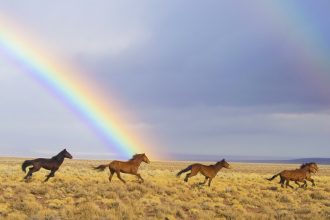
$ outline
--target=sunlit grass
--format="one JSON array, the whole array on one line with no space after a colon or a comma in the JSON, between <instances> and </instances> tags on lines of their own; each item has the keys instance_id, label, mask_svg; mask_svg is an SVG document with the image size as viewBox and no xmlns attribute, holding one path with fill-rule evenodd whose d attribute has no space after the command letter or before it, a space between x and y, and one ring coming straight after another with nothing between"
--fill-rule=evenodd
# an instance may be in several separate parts
<instances>
[{"instance_id":1,"label":"sunlit grass","mask_svg":"<svg viewBox=\"0 0 330 220\"><path fill-rule=\"evenodd\" d=\"M0 162L0 219L139 219L276 219L330 219L330 166L320 166L320 171L315 177L316 188L309 185L307 189L282 189L278 183L278 179L271 182L264 179L286 168L294 168L299 165L249 164L232 163L234 170L221 170L212 183L211 187L201 186L197 183L204 181L203 177L199 175L190 179L188 183L183 182L184 175L180 178L175 177L176 172L186 167L189 163L177 162L153 162L149 165L143 164L140 173L145 180L143 184L138 183L136 177L124 174L123 178L129 182L125 185L114 176L113 181L109 184L108 177L109 171L103 172L97 172L91 169L91 165L98 165L106 162L98 161L66 160L54 178L45 183L43 181L47 172L43 170L35 173L31 181L27 183L23 181L24 174L20 167L22 159L8 159L2 158Z\"/></svg>"}]
</instances>

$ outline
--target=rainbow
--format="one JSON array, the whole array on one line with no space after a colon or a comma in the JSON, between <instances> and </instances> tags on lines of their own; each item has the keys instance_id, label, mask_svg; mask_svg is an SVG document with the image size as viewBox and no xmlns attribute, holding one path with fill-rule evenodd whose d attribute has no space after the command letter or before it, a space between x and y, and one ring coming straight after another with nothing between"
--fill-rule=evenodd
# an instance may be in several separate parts
<instances>
[{"instance_id":1,"label":"rainbow","mask_svg":"<svg viewBox=\"0 0 330 220\"><path fill-rule=\"evenodd\" d=\"M329 99L328 89L327 89L330 82L330 58L329 47L326 42L325 36L323 36L314 20L308 15L306 8L303 8L302 4L297 4L291 1L259 1L256 5L252 4L259 16L271 23L270 27L274 30L274 35L278 37L277 40L290 43L290 49L295 51L299 56L295 58L297 60L295 68L301 70L299 74L310 83L314 84L314 86L319 92L320 96L325 99ZM313 71L313 75L309 73Z\"/></svg>"},{"instance_id":2,"label":"rainbow","mask_svg":"<svg viewBox=\"0 0 330 220\"><path fill-rule=\"evenodd\" d=\"M98 136L112 152L120 156L129 158L135 153L147 152L148 156L153 154L152 149L146 147L146 144L142 142L124 127L122 125L127 124L119 117L120 109L114 103L113 94L109 98L97 93L97 87L93 87L91 82L77 77L82 75L74 68L68 65L64 62L60 62L38 47L35 40L29 40L29 36L26 33L22 34L21 28L5 17L0 16L0 53L7 57L21 68L23 68L25 73L32 77L36 80L49 91L56 96L88 125ZM111 108L105 104L105 100L109 101L110 98L111 102Z\"/></svg>"},{"instance_id":3,"label":"rainbow","mask_svg":"<svg viewBox=\"0 0 330 220\"><path fill-rule=\"evenodd\" d=\"M319 28L317 23L309 14L307 8L304 8L302 4L296 4L292 2L275 1L268 7L270 8L268 16L278 30L284 33L287 37L287 41L291 43L296 53L300 55L297 59L295 66L300 72L301 77L307 81L318 93L321 100L328 103L330 99L329 93L330 73L330 64L329 60L330 56L330 49L327 42L326 36L324 36Z\"/></svg>"}]
</instances>

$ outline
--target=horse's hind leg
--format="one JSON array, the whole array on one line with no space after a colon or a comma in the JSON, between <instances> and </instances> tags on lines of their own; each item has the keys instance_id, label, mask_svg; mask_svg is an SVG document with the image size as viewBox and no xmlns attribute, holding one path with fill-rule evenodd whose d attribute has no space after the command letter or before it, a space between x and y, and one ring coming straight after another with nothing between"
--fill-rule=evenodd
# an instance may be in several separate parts
<instances>
[{"instance_id":1,"label":"horse's hind leg","mask_svg":"<svg viewBox=\"0 0 330 220\"><path fill-rule=\"evenodd\" d=\"M280 182L282 188L284 188L285 179L281 177Z\"/></svg>"},{"instance_id":2,"label":"horse's hind leg","mask_svg":"<svg viewBox=\"0 0 330 220\"><path fill-rule=\"evenodd\" d=\"M211 182L213 179L214 178L209 178L209 182L208 185L210 188Z\"/></svg>"},{"instance_id":3,"label":"horse's hind leg","mask_svg":"<svg viewBox=\"0 0 330 220\"><path fill-rule=\"evenodd\" d=\"M28 172L24 178L24 179L28 179L27 178L32 176L33 170L32 172L33 168L29 168L29 171Z\"/></svg>"},{"instance_id":4,"label":"horse's hind leg","mask_svg":"<svg viewBox=\"0 0 330 220\"><path fill-rule=\"evenodd\" d=\"M295 184L299 186L297 187L301 187L301 185L297 182L299 181L295 181Z\"/></svg>"},{"instance_id":5,"label":"horse's hind leg","mask_svg":"<svg viewBox=\"0 0 330 220\"><path fill-rule=\"evenodd\" d=\"M286 183L286 188L288 185L291 189L292 188L294 187L289 184L289 180L287 180Z\"/></svg>"},{"instance_id":6,"label":"horse's hind leg","mask_svg":"<svg viewBox=\"0 0 330 220\"><path fill-rule=\"evenodd\" d=\"M126 183L126 181L121 178L120 173L119 171L116 171L117 176L125 185Z\"/></svg>"},{"instance_id":7,"label":"horse's hind leg","mask_svg":"<svg viewBox=\"0 0 330 220\"><path fill-rule=\"evenodd\" d=\"M113 176L115 171L111 169L110 170L109 182L111 182Z\"/></svg>"},{"instance_id":8,"label":"horse's hind leg","mask_svg":"<svg viewBox=\"0 0 330 220\"><path fill-rule=\"evenodd\" d=\"M191 169L191 172L187 174L184 180L186 182L188 182L188 179L198 174L198 170L196 171L195 169Z\"/></svg>"},{"instance_id":9,"label":"horse's hind leg","mask_svg":"<svg viewBox=\"0 0 330 220\"><path fill-rule=\"evenodd\" d=\"M185 178L184 181L187 182L188 182L189 177L191 173L188 173Z\"/></svg>"},{"instance_id":10,"label":"horse's hind leg","mask_svg":"<svg viewBox=\"0 0 330 220\"><path fill-rule=\"evenodd\" d=\"M29 170L27 174L24 178L24 179L31 178L33 173L38 171L40 168L41 167L37 167L33 166L34 167L29 168Z\"/></svg>"}]
</instances>

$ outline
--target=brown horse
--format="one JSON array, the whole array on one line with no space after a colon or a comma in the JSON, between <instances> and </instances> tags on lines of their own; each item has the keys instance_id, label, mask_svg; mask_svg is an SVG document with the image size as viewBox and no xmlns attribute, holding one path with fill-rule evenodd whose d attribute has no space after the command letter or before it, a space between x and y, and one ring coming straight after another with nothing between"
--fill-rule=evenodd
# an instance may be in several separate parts
<instances>
[{"instance_id":1,"label":"brown horse","mask_svg":"<svg viewBox=\"0 0 330 220\"><path fill-rule=\"evenodd\" d=\"M220 161L213 165L208 165L198 164L200 163L193 164L184 169L179 172L178 172L176 176L179 177L182 173L186 172L191 171L191 172L187 174L184 180L184 181L188 182L188 179L193 176L197 175L199 172L206 177L203 183L200 184L205 184L209 179L208 186L212 185L211 184L212 179L216 176L220 169L221 169L224 167L228 169L230 169L231 168L229 164L224 159Z\"/></svg>"},{"instance_id":2,"label":"brown horse","mask_svg":"<svg viewBox=\"0 0 330 220\"><path fill-rule=\"evenodd\" d=\"M25 173L28 166L32 166L27 174L24 178L25 179L31 178L33 173L36 172L42 168L46 169L51 171L49 175L46 176L45 182L49 180L50 177L54 177L55 173L59 168L63 162L65 157L66 158L72 159L72 158L71 154L64 149L61 152L49 159L44 158L40 158L32 160L27 160L23 162L22 167L22 169Z\"/></svg>"},{"instance_id":3,"label":"brown horse","mask_svg":"<svg viewBox=\"0 0 330 220\"><path fill-rule=\"evenodd\" d=\"M94 167L95 170L103 171L107 167L109 167L110 173L109 179L110 183L113 176L115 172L117 176L123 183L127 183L122 179L120 175L120 172L137 176L143 183L145 181L144 180L138 172L138 169L142 161L149 164L150 162L147 156L143 153L144 154L136 154L128 161L116 161L118 160L113 161L108 164L97 166L99 167Z\"/></svg>"},{"instance_id":4,"label":"brown horse","mask_svg":"<svg viewBox=\"0 0 330 220\"><path fill-rule=\"evenodd\" d=\"M289 187L293 188L289 183L290 181L294 181L299 187L307 187L307 180L311 182L314 187L315 185L314 181L311 177L311 173L315 173L318 171L318 167L316 163L312 162L310 163L306 163L301 165L299 169L291 170L285 170L279 173L268 179L266 179L270 181L274 179L278 176L280 176L280 182L279 182L283 188L285 183L287 189L288 185ZM305 184L301 185L298 182L302 182Z\"/></svg>"}]
</instances>

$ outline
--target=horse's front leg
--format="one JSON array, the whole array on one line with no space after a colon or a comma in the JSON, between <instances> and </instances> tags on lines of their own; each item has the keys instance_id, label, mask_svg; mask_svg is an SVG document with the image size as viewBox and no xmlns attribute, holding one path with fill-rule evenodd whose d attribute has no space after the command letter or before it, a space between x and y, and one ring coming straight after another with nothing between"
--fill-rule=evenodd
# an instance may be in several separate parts
<instances>
[{"instance_id":1,"label":"horse's front leg","mask_svg":"<svg viewBox=\"0 0 330 220\"><path fill-rule=\"evenodd\" d=\"M311 178L311 177L307 177L309 178L305 178L312 183L312 186L315 186L314 179Z\"/></svg>"},{"instance_id":2,"label":"horse's front leg","mask_svg":"<svg viewBox=\"0 0 330 220\"><path fill-rule=\"evenodd\" d=\"M138 174L135 174L141 181L142 184L144 181L144 180L141 176L141 175L137 173Z\"/></svg>"},{"instance_id":3,"label":"horse's front leg","mask_svg":"<svg viewBox=\"0 0 330 220\"><path fill-rule=\"evenodd\" d=\"M302 182L305 183L300 186L302 188L307 188L307 181L305 180Z\"/></svg>"},{"instance_id":4,"label":"horse's front leg","mask_svg":"<svg viewBox=\"0 0 330 220\"><path fill-rule=\"evenodd\" d=\"M205 178L204 182L199 183L202 185L205 185L209 177L205 176Z\"/></svg>"},{"instance_id":5,"label":"horse's front leg","mask_svg":"<svg viewBox=\"0 0 330 220\"><path fill-rule=\"evenodd\" d=\"M48 175L44 181L45 182L47 182L48 181L50 177L54 177L55 175L56 170L51 170L50 174Z\"/></svg>"}]
</instances>

